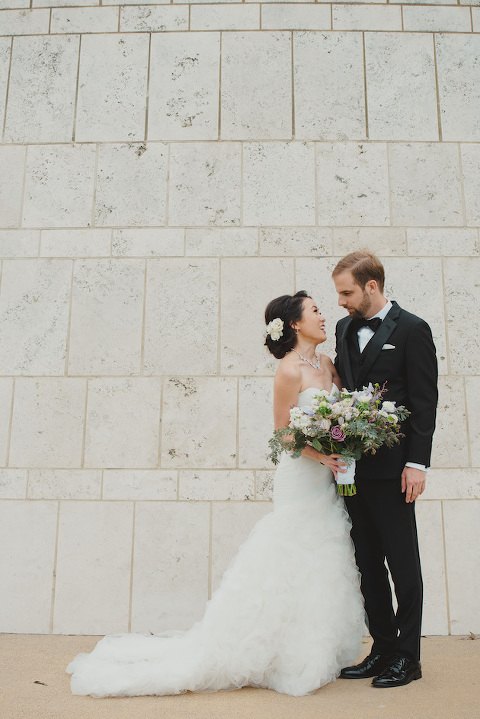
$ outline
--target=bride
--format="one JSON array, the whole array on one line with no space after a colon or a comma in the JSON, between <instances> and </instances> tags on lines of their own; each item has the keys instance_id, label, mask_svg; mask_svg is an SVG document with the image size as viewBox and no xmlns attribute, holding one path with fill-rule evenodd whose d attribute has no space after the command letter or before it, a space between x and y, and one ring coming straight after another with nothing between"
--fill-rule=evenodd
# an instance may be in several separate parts
<instances>
[{"instance_id":1,"label":"bride","mask_svg":"<svg viewBox=\"0 0 480 719\"><path fill-rule=\"evenodd\" d=\"M349 533L350 527L342 498L337 497L334 478L343 467L338 455L324 455L307 446L296 460L283 453L274 480L274 511L258 522L225 573L219 587L207 604L204 618L188 631L157 635L120 634L103 638L90 654L80 654L68 665L73 693L103 696L164 695L192 691L213 691L251 686L268 688L295 696L307 694L336 679L342 667L352 664L360 655L364 612ZM266 308L267 337L265 343L271 353L280 360L274 382L274 419L276 428L289 424L289 409L293 404L309 405L317 391L324 389L332 395L342 386L330 358L316 352L317 345L325 341L325 322L313 300L303 291L273 299Z\"/></svg>"}]
</instances>

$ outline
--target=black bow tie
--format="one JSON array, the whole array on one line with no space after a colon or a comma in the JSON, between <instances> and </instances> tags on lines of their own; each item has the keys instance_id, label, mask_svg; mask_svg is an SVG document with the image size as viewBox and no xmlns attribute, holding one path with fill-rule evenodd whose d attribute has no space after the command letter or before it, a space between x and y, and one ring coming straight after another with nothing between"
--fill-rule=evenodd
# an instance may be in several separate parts
<instances>
[{"instance_id":1,"label":"black bow tie","mask_svg":"<svg viewBox=\"0 0 480 719\"><path fill-rule=\"evenodd\" d=\"M351 323L351 327L352 331L357 331L363 327L368 327L375 333L378 329L382 321L379 317L375 317L371 319L359 318L354 318Z\"/></svg>"}]
</instances>

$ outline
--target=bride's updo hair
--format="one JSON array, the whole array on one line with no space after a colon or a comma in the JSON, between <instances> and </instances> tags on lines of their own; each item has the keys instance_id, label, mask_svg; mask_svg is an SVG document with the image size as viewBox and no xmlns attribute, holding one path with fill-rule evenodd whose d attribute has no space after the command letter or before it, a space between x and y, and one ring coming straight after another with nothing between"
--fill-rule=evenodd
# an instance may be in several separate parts
<instances>
[{"instance_id":1,"label":"bride's updo hair","mask_svg":"<svg viewBox=\"0 0 480 719\"><path fill-rule=\"evenodd\" d=\"M296 333L290 324L301 320L303 312L303 300L310 296L302 290L293 295L284 295L274 299L267 305L265 312L265 321L267 325L273 320L279 317L283 322L283 335L277 340L273 340L271 336L267 333L265 345L273 356L279 359L283 358L294 346L296 341Z\"/></svg>"}]
</instances>

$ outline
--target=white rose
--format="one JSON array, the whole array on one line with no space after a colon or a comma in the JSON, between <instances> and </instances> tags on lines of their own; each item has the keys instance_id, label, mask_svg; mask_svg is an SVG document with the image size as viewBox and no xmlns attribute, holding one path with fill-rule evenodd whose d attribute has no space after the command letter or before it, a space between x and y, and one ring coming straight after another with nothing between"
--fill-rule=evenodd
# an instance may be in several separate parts
<instances>
[{"instance_id":1,"label":"white rose","mask_svg":"<svg viewBox=\"0 0 480 719\"><path fill-rule=\"evenodd\" d=\"M396 415L394 414L390 414L389 413L388 418L393 424L396 424L398 421L398 419Z\"/></svg>"},{"instance_id":2,"label":"white rose","mask_svg":"<svg viewBox=\"0 0 480 719\"><path fill-rule=\"evenodd\" d=\"M322 429L326 431L330 430L331 422L329 419L322 418L324 419L319 420L318 422L318 426Z\"/></svg>"},{"instance_id":3,"label":"white rose","mask_svg":"<svg viewBox=\"0 0 480 719\"><path fill-rule=\"evenodd\" d=\"M387 414L391 414L395 412L396 408L395 407L395 402L385 401L384 401L382 405L382 410L386 412Z\"/></svg>"}]
</instances>

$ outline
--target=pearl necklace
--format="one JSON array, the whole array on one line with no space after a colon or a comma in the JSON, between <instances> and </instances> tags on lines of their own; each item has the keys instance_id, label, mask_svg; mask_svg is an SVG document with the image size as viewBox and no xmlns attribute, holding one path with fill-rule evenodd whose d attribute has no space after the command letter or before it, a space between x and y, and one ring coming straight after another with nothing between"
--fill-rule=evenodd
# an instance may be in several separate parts
<instances>
[{"instance_id":1,"label":"pearl necklace","mask_svg":"<svg viewBox=\"0 0 480 719\"><path fill-rule=\"evenodd\" d=\"M321 363L319 357L318 357L315 352L314 355L316 360L316 364L314 364L309 360L301 355L295 348L291 349L298 354L300 358L306 362L313 368L319 370L321 370Z\"/></svg>"}]
</instances>

